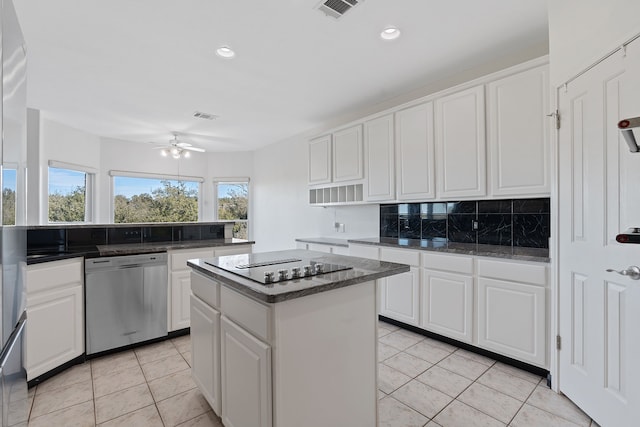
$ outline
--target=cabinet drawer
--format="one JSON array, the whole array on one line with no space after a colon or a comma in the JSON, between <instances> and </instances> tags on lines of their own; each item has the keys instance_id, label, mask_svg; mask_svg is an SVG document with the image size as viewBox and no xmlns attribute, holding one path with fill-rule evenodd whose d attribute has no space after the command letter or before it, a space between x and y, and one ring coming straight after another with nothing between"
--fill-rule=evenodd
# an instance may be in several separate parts
<instances>
[{"instance_id":1,"label":"cabinet drawer","mask_svg":"<svg viewBox=\"0 0 640 427\"><path fill-rule=\"evenodd\" d=\"M220 311L225 315L244 327L252 333L265 341L269 342L271 337L269 326L271 317L271 311L269 307L259 303L230 289L223 285L220 290Z\"/></svg>"},{"instance_id":2,"label":"cabinet drawer","mask_svg":"<svg viewBox=\"0 0 640 427\"><path fill-rule=\"evenodd\" d=\"M170 265L170 270L172 271L187 270L187 260L191 259L202 258L211 258L215 255L213 249L202 249L200 250L177 251L169 253Z\"/></svg>"},{"instance_id":3,"label":"cabinet drawer","mask_svg":"<svg viewBox=\"0 0 640 427\"><path fill-rule=\"evenodd\" d=\"M223 256L240 254L244 254L251 253L252 249L251 245L244 245L240 246L217 248L215 250L215 257Z\"/></svg>"},{"instance_id":4,"label":"cabinet drawer","mask_svg":"<svg viewBox=\"0 0 640 427\"><path fill-rule=\"evenodd\" d=\"M307 249L313 251L328 253L331 253L331 247L330 245L318 244L310 243L307 245Z\"/></svg>"},{"instance_id":5,"label":"cabinet drawer","mask_svg":"<svg viewBox=\"0 0 640 427\"><path fill-rule=\"evenodd\" d=\"M433 253L422 253L423 261L423 267L434 270L440 270L466 274L473 274L473 258L462 256L448 255Z\"/></svg>"},{"instance_id":6,"label":"cabinet drawer","mask_svg":"<svg viewBox=\"0 0 640 427\"><path fill-rule=\"evenodd\" d=\"M399 263L404 264L408 264L414 266L420 266L420 256L419 252L415 251L406 250L400 249L392 249L384 247L380 249L380 259L383 261Z\"/></svg>"},{"instance_id":7,"label":"cabinet drawer","mask_svg":"<svg viewBox=\"0 0 640 427\"><path fill-rule=\"evenodd\" d=\"M349 244L349 256L353 256L358 257L379 260L379 247L371 245L359 245Z\"/></svg>"},{"instance_id":8,"label":"cabinet drawer","mask_svg":"<svg viewBox=\"0 0 640 427\"><path fill-rule=\"evenodd\" d=\"M497 261L481 259L478 262L478 276L505 280L532 284L546 286L547 280L546 265L527 264L514 262Z\"/></svg>"},{"instance_id":9,"label":"cabinet drawer","mask_svg":"<svg viewBox=\"0 0 640 427\"><path fill-rule=\"evenodd\" d=\"M66 287L66 285L77 286L84 283L82 258L74 258L65 260L55 261L32 265L27 267L26 276L26 292L30 294L62 287Z\"/></svg>"},{"instance_id":10,"label":"cabinet drawer","mask_svg":"<svg viewBox=\"0 0 640 427\"><path fill-rule=\"evenodd\" d=\"M220 303L219 301L220 285L219 283L196 272L191 272L191 291L193 294L212 307L219 307Z\"/></svg>"}]
</instances>

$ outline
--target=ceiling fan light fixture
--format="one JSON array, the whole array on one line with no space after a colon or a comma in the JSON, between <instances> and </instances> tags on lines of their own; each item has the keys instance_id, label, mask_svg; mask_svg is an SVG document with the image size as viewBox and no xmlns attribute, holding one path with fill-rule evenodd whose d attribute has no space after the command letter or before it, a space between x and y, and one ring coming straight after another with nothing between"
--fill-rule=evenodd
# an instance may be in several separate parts
<instances>
[{"instance_id":1,"label":"ceiling fan light fixture","mask_svg":"<svg viewBox=\"0 0 640 427\"><path fill-rule=\"evenodd\" d=\"M226 46L220 46L216 51L217 55L224 58L231 58L235 57L235 53L230 47Z\"/></svg>"},{"instance_id":2,"label":"ceiling fan light fixture","mask_svg":"<svg viewBox=\"0 0 640 427\"><path fill-rule=\"evenodd\" d=\"M184 151L183 153L183 157L185 158L189 158L190 156L190 152L188 151Z\"/></svg>"},{"instance_id":3,"label":"ceiling fan light fixture","mask_svg":"<svg viewBox=\"0 0 640 427\"><path fill-rule=\"evenodd\" d=\"M167 157L169 153L168 154L168 149L162 149L160 152L160 153L163 157Z\"/></svg>"}]
</instances>

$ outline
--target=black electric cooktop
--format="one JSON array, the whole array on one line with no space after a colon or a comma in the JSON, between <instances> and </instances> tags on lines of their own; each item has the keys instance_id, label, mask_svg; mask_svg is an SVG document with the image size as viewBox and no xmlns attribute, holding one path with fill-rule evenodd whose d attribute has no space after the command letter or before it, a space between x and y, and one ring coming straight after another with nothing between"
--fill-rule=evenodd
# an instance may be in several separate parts
<instances>
[{"instance_id":1,"label":"black electric cooktop","mask_svg":"<svg viewBox=\"0 0 640 427\"><path fill-rule=\"evenodd\" d=\"M304 257L280 259L266 260L259 262L242 262L243 258L235 257L224 257L213 260L203 261L208 265L219 268L262 284L268 284L306 278L339 271L352 269L351 266L323 262L321 259ZM246 257L243 261L247 261Z\"/></svg>"}]
</instances>

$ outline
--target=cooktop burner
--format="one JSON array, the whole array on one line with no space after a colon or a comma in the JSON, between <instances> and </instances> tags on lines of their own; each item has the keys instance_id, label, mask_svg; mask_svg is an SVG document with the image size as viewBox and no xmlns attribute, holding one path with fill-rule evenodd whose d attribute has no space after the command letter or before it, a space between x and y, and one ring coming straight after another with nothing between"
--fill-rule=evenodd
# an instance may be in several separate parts
<instances>
[{"instance_id":1,"label":"cooktop burner","mask_svg":"<svg viewBox=\"0 0 640 427\"><path fill-rule=\"evenodd\" d=\"M339 264L328 263L324 262L320 259L308 258L290 258L271 260L261 262L232 264L227 260L222 261L218 259L211 261L203 261L207 264L235 274L262 284L268 284L311 277L334 272L339 271L352 269L352 267Z\"/></svg>"}]
</instances>

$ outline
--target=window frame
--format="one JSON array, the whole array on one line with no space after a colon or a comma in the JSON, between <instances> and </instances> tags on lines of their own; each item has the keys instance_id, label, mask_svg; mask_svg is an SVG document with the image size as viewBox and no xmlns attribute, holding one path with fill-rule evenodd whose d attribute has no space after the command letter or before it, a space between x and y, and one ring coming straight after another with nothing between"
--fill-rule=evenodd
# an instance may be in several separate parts
<instances>
[{"instance_id":1,"label":"window frame","mask_svg":"<svg viewBox=\"0 0 640 427\"><path fill-rule=\"evenodd\" d=\"M95 186L97 181L96 177L98 170L94 168L83 165L54 160L48 160L47 177L47 193L45 211L46 218L48 224L90 224L95 222L95 210L96 204L95 199L96 195ZM85 174L85 221L54 222L50 220L49 213L49 206L50 168L70 170L76 172L81 172Z\"/></svg>"},{"instance_id":2,"label":"window frame","mask_svg":"<svg viewBox=\"0 0 640 427\"><path fill-rule=\"evenodd\" d=\"M161 180L198 182L198 216L197 221L201 223L203 216L203 210L204 206L203 199L203 185L205 181L204 177L194 176L160 174L115 170L110 170L108 173L110 177L109 206L109 219L110 223L115 224L115 177L136 178Z\"/></svg>"},{"instance_id":3,"label":"window frame","mask_svg":"<svg viewBox=\"0 0 640 427\"><path fill-rule=\"evenodd\" d=\"M238 222L245 223L247 230L247 240L251 240L251 236L252 230L250 226L251 214L251 196L252 190L250 177L217 177L213 179L213 195L214 221L219 222L237 223ZM218 185L221 184L247 184L247 219L245 220L237 219L239 220L228 220L220 219L218 215L219 208Z\"/></svg>"}]
</instances>

